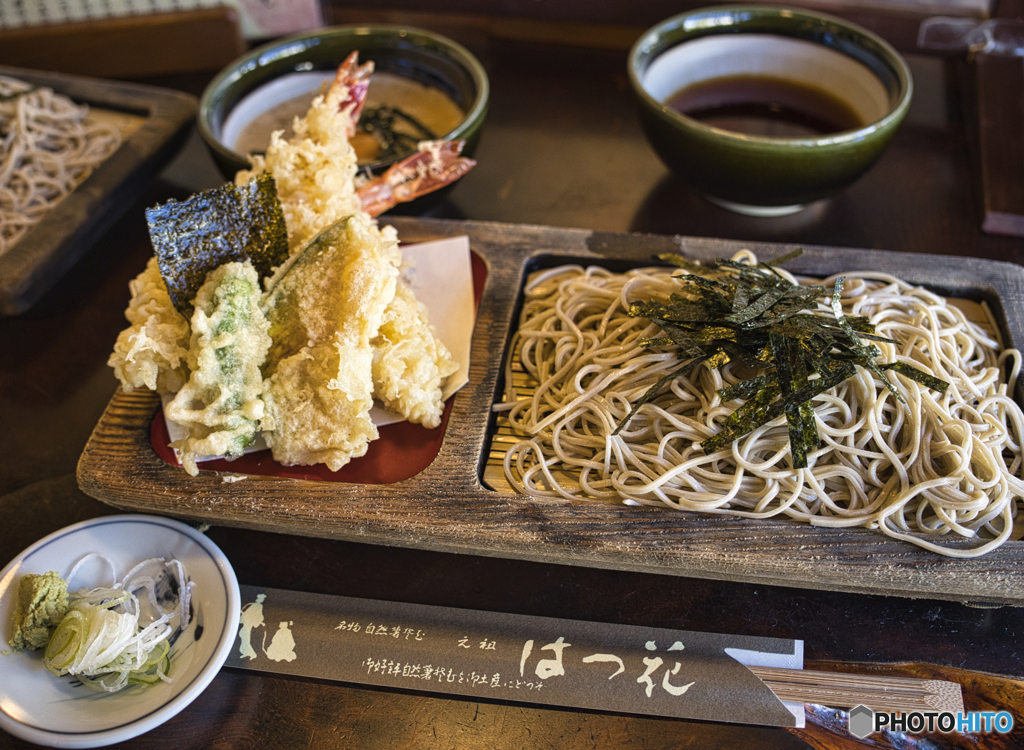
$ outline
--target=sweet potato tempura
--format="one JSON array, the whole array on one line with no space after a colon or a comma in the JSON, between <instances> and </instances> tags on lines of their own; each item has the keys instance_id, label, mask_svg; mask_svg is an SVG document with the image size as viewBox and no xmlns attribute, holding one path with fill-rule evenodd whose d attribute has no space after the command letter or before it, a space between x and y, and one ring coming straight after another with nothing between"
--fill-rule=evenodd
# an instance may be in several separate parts
<instances>
[{"instance_id":1,"label":"sweet potato tempura","mask_svg":"<svg viewBox=\"0 0 1024 750\"><path fill-rule=\"evenodd\" d=\"M388 257L397 241L393 230L378 232L370 219L359 212L324 231L273 279L267 306L274 343L264 369L266 413L263 423L264 435L277 461L287 465L325 464L335 472L354 458L365 454L369 441L379 436L369 414L373 399L371 339L380 327L385 309L395 292L397 270Z\"/></svg>"}]
</instances>

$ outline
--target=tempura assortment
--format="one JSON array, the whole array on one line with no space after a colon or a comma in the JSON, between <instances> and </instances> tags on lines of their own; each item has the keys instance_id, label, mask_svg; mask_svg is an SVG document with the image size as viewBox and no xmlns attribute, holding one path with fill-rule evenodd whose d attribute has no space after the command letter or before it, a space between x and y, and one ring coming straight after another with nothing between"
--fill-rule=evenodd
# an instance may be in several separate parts
<instances>
[{"instance_id":1,"label":"tempura assortment","mask_svg":"<svg viewBox=\"0 0 1024 750\"><path fill-rule=\"evenodd\" d=\"M239 172L234 183L146 211L156 256L131 284L132 297L126 316L131 326L120 334L109 362L126 391L144 387L172 397L165 414L188 432L173 444L189 474L198 474L197 459L206 456L238 457L261 432L277 461L285 465L326 464L333 472L364 453L379 433L369 415L375 399L407 420L433 429L441 423L443 382L459 368L429 322L426 310L401 276L403 259L394 227L380 227L373 217L401 201L410 200L459 178L476 163L459 155L462 143L423 143L420 151L372 181L359 176L355 152L349 142L365 98L372 63L358 64L355 52L340 67L332 84L293 125L294 136L287 141L276 131L265 155L252 157L252 169Z\"/></svg>"}]
</instances>

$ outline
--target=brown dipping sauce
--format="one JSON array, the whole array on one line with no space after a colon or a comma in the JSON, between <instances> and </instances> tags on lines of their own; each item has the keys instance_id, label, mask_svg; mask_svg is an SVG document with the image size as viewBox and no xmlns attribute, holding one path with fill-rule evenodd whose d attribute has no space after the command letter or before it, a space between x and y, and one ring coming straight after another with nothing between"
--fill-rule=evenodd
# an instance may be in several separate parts
<instances>
[{"instance_id":1,"label":"brown dipping sauce","mask_svg":"<svg viewBox=\"0 0 1024 750\"><path fill-rule=\"evenodd\" d=\"M860 128L866 124L849 105L828 91L786 79L762 76L739 75L711 79L690 85L673 95L666 103L670 108L714 127L750 135L777 137L808 137Z\"/></svg>"}]
</instances>

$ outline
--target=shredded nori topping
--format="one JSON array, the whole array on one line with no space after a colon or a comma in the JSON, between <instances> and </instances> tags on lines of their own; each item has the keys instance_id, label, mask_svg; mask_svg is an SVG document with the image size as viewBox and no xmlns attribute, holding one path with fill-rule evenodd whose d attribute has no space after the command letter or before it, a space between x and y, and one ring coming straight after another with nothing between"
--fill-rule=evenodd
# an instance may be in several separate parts
<instances>
[{"instance_id":1,"label":"shredded nori topping","mask_svg":"<svg viewBox=\"0 0 1024 750\"><path fill-rule=\"evenodd\" d=\"M397 107L382 105L378 107L366 107L363 111L357 126L360 130L373 136L382 148L375 161L386 161L415 151L420 141L437 139L440 135L434 133L416 118ZM402 123L414 132L410 133L398 128Z\"/></svg>"},{"instance_id":2,"label":"shredded nori topping","mask_svg":"<svg viewBox=\"0 0 1024 750\"><path fill-rule=\"evenodd\" d=\"M272 176L263 173L240 188L230 182L217 188L200 192L181 202L173 200L146 210L149 232L160 270L175 308L187 318L191 316L194 297L210 272L227 262L250 260L261 279L271 275L274 268L282 264L289 256L285 221Z\"/></svg>"},{"instance_id":3,"label":"shredded nori topping","mask_svg":"<svg viewBox=\"0 0 1024 750\"><path fill-rule=\"evenodd\" d=\"M722 402L745 401L722 422L720 431L700 444L706 453L713 453L781 415L787 416L793 468L807 468L807 454L819 446L811 399L855 375L857 364L872 371L899 402L904 399L883 373L890 369L928 388L944 393L950 384L904 362L878 364L879 348L861 340L899 343L878 335L867 318L845 315L840 304L844 278L838 278L830 295L826 287L794 285L773 268L800 255L799 249L771 263L747 264L721 258L705 268L674 253L657 257L690 272L676 275L687 294L672 294L667 302L651 300L630 305L629 316L649 318L661 327L665 335L641 341L643 347L675 345L683 365L650 387L615 430L615 435L626 426L642 405L652 400L668 383L703 363L713 368L735 359L765 372L717 391ZM832 314L823 314L821 304L827 304ZM713 278L697 275L717 270Z\"/></svg>"}]
</instances>

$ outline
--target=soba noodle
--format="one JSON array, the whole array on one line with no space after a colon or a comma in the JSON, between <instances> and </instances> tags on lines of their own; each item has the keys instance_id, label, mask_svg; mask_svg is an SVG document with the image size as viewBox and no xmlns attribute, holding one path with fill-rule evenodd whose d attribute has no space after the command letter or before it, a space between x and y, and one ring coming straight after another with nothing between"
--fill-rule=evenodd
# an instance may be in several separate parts
<instances>
[{"instance_id":1,"label":"soba noodle","mask_svg":"<svg viewBox=\"0 0 1024 750\"><path fill-rule=\"evenodd\" d=\"M14 245L55 205L65 197L120 145L121 133L111 125L85 122L89 107L77 104L48 88L37 88L16 79L0 76L0 256Z\"/></svg>"},{"instance_id":2,"label":"soba noodle","mask_svg":"<svg viewBox=\"0 0 1024 750\"><path fill-rule=\"evenodd\" d=\"M505 475L517 491L534 495L608 499L687 510L755 518L782 517L825 527L869 527L941 554L971 558L995 549L1011 537L1024 484L1021 479L1024 415L1009 393L1021 367L1021 356L987 332L944 298L881 273L847 273L842 295L844 313L869 317L879 335L903 342L898 346L880 342L878 362L904 361L951 384L943 395L891 371L888 376L907 402L901 404L867 369L857 367L857 375L813 400L821 446L809 452L807 469L793 469L785 416L775 420L708 456L700 446L742 402L721 403L716 391L755 374L732 362L714 370L701 365L642 407L616 436L612 432L651 385L681 364L673 347L642 348L638 342L661 334L649 319L627 316L630 303L681 291L671 268L642 269L620 274L596 267L567 266L537 273L530 278L506 382L510 385L500 409L521 439L504 456ZM831 288L836 278L813 281Z\"/></svg>"}]
</instances>

